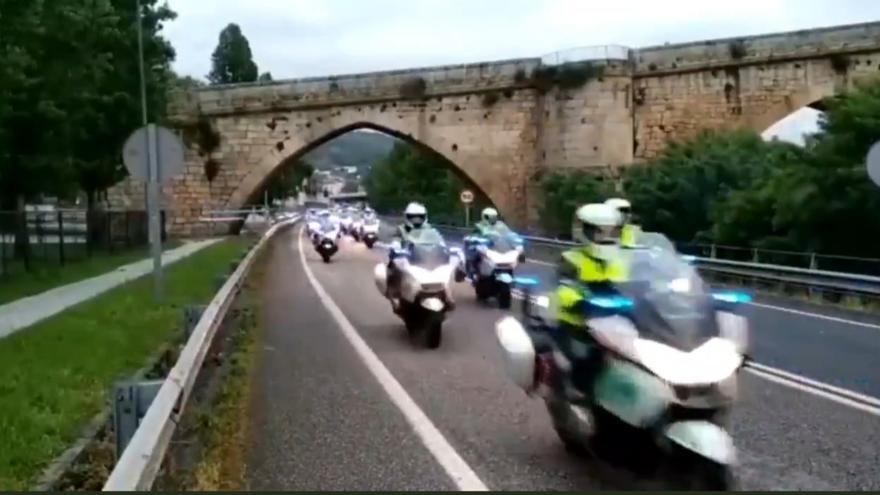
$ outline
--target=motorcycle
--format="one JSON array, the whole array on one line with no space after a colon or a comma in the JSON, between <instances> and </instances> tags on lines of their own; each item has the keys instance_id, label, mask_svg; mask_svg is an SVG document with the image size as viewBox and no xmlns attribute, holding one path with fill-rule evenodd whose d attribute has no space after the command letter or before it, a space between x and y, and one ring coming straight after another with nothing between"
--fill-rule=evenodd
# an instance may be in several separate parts
<instances>
[{"instance_id":1,"label":"motorcycle","mask_svg":"<svg viewBox=\"0 0 880 495\"><path fill-rule=\"evenodd\" d=\"M345 235L351 235L351 228L353 220L351 216L345 213L340 219L340 223L339 224L341 229L341 233Z\"/></svg>"},{"instance_id":2,"label":"motorcycle","mask_svg":"<svg viewBox=\"0 0 880 495\"><path fill-rule=\"evenodd\" d=\"M616 283L610 293L587 295L586 330L597 348L570 336L570 357L600 356L590 377L572 375L572 362L559 351L552 332L557 329L549 324L547 296L533 297L527 286L523 306L524 326L511 315L496 322L496 333L510 378L532 396L543 398L557 434L568 449L577 452L589 451L601 458L616 446L626 445L629 452L654 452L680 469L689 485L712 490L733 489L736 448L727 428L727 419L737 397L737 378L746 359L749 325L740 308L751 296L740 292L709 292L694 268L669 249L648 248L627 250L630 277L626 282ZM634 447L631 438L645 441L647 448Z\"/></svg>"},{"instance_id":3,"label":"motorcycle","mask_svg":"<svg viewBox=\"0 0 880 495\"><path fill-rule=\"evenodd\" d=\"M393 295L388 292L388 265L384 263L377 264L374 270L375 283L380 293L391 301L392 310L403 320L410 338L432 349L440 346L442 337L442 325L448 312L455 308L450 283L454 272L460 264L463 256L459 249L447 248L439 234L435 232L426 233L416 242L411 242L406 246L392 245L391 250L392 262L399 275L396 287L392 287Z\"/></svg>"},{"instance_id":4,"label":"motorcycle","mask_svg":"<svg viewBox=\"0 0 880 495\"><path fill-rule=\"evenodd\" d=\"M478 301L485 301L493 297L497 300L501 309L509 309L511 305L511 292L514 281L514 272L519 262L525 260L522 238L514 233L508 233L494 233L487 236L468 236L464 238L465 245L473 246L476 256L473 266L469 266L469 277L474 288Z\"/></svg>"},{"instance_id":5,"label":"motorcycle","mask_svg":"<svg viewBox=\"0 0 880 495\"><path fill-rule=\"evenodd\" d=\"M356 217L352 219L351 224L349 228L349 233L356 242L362 242L361 233L363 225L363 218Z\"/></svg>"},{"instance_id":6,"label":"motorcycle","mask_svg":"<svg viewBox=\"0 0 880 495\"><path fill-rule=\"evenodd\" d=\"M314 237L314 246L316 250L321 256L324 262L325 263L329 263L331 258L338 250L338 241L340 237L339 227L337 225L328 223L324 225Z\"/></svg>"},{"instance_id":7,"label":"motorcycle","mask_svg":"<svg viewBox=\"0 0 880 495\"><path fill-rule=\"evenodd\" d=\"M359 236L361 241L366 245L368 249L372 249L373 245L377 242L380 223L378 219L374 219L370 220L365 220L361 228Z\"/></svg>"}]
</instances>

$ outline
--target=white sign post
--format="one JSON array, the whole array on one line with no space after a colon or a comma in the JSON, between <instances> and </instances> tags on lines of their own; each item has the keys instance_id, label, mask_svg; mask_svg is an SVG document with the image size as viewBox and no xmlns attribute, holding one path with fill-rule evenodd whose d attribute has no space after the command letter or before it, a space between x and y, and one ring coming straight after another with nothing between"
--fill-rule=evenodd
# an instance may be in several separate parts
<instances>
[{"instance_id":1,"label":"white sign post","mask_svg":"<svg viewBox=\"0 0 880 495\"><path fill-rule=\"evenodd\" d=\"M131 176L147 181L146 207L148 214L148 226L153 262L154 284L154 295L157 302L162 301L162 272L161 255L162 249L161 226L160 189L161 184L180 172L184 164L183 144L174 132L166 128L158 127L154 124L150 124L137 130L128 138L123 149L123 161Z\"/></svg>"},{"instance_id":2,"label":"white sign post","mask_svg":"<svg viewBox=\"0 0 880 495\"><path fill-rule=\"evenodd\" d=\"M469 228L470 218L470 211L471 205L474 199L473 193L469 190L463 190L460 194L460 201L464 204L465 210L465 226Z\"/></svg>"}]
</instances>

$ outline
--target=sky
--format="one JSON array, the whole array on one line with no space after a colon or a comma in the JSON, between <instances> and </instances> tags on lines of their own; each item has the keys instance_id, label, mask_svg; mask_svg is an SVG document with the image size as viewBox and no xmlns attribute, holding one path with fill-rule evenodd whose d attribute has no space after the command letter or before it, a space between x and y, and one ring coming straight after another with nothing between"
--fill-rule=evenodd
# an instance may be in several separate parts
<instances>
[{"instance_id":1,"label":"sky","mask_svg":"<svg viewBox=\"0 0 880 495\"><path fill-rule=\"evenodd\" d=\"M740 36L880 20L880 1L872 0L297 0L167 0L179 17L165 27L165 34L178 51L174 67L179 73L202 78L210 71L210 57L221 29L231 22L238 23L249 42L260 72L269 71L277 79L340 74L538 56L577 47L597 45L620 45L637 47L723 37Z\"/></svg>"}]
</instances>

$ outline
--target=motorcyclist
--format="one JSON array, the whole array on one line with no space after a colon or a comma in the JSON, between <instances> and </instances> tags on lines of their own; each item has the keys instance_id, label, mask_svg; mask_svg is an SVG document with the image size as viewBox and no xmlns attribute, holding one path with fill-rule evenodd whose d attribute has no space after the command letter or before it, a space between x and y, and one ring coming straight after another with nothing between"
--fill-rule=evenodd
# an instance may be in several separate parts
<instances>
[{"instance_id":1,"label":"motorcyclist","mask_svg":"<svg viewBox=\"0 0 880 495\"><path fill-rule=\"evenodd\" d=\"M633 218L631 205L628 200L621 198L609 198L605 203L618 211L621 217L621 223L620 242L622 247L631 248L637 246L637 239L641 231L641 227L637 225L633 222Z\"/></svg>"},{"instance_id":2,"label":"motorcyclist","mask_svg":"<svg viewBox=\"0 0 880 495\"><path fill-rule=\"evenodd\" d=\"M503 221L499 219L498 211L494 208L488 207L482 210L480 221L475 224L472 233L475 236L485 237L493 234L497 234L511 231ZM467 269L468 273L475 273L477 269L477 264L479 261L479 255L477 251L475 242L466 240L465 244L467 263Z\"/></svg>"},{"instance_id":3,"label":"motorcyclist","mask_svg":"<svg viewBox=\"0 0 880 495\"><path fill-rule=\"evenodd\" d=\"M619 246L621 222L620 214L614 207L601 203L582 205L575 213L575 238L581 245L564 252L557 269L557 286L552 298L557 326L550 332L556 348L567 358L566 375L577 388L585 391L590 390L589 383L598 371L602 361L601 349L592 339L586 329L585 324L590 312L587 301L590 296L608 291L613 283L625 280L627 276L627 267Z\"/></svg>"},{"instance_id":4,"label":"motorcyclist","mask_svg":"<svg viewBox=\"0 0 880 495\"><path fill-rule=\"evenodd\" d=\"M428 225L427 218L427 210L424 205L416 202L410 202L404 210L404 222L396 227L391 242L392 247L389 251L389 261L388 268L387 289L389 297L396 298L400 274L394 263L394 259L396 258L395 249L405 247L408 243L418 239L425 231L433 229Z\"/></svg>"}]
</instances>

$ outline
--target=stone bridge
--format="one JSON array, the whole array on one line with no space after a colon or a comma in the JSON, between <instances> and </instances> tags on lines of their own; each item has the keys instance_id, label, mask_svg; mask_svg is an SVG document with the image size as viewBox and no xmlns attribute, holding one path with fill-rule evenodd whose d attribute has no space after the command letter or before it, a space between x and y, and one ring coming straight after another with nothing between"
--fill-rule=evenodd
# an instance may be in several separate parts
<instances>
[{"instance_id":1,"label":"stone bridge","mask_svg":"<svg viewBox=\"0 0 880 495\"><path fill-rule=\"evenodd\" d=\"M182 235L197 234L195 220L204 209L237 208L259 197L263 186L274 173L322 143L351 130L369 127L421 145L447 158L461 177L487 196L514 225L523 226L534 221L540 199L537 177L545 170L619 167L658 154L669 140L687 138L702 129L743 127L761 132L800 107L820 105L822 100L880 72L880 22L811 30L649 47L600 57L588 66L555 66L558 72L570 71L553 82L549 76L553 66L537 58L240 85L216 86L177 95L171 109L172 121L183 129L188 146L186 172L165 188L166 206L171 209L171 231ZM127 180L110 190L111 205L126 206L141 204L143 186ZM219 137L219 143L207 144L198 134Z\"/></svg>"}]
</instances>

